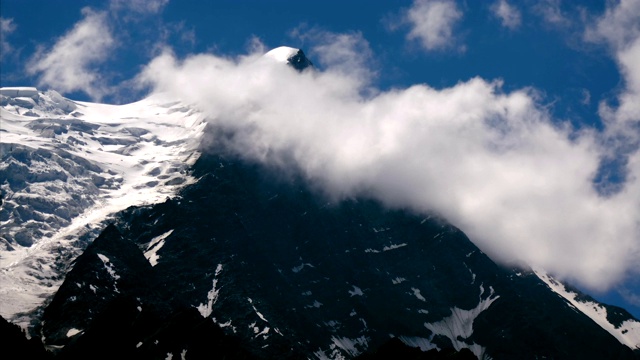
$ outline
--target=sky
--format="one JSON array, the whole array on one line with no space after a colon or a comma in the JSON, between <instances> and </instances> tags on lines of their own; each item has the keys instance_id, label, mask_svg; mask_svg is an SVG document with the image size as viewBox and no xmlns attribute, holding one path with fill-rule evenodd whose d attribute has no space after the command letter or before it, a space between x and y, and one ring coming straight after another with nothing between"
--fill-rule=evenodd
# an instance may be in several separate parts
<instances>
[{"instance_id":1,"label":"sky","mask_svg":"<svg viewBox=\"0 0 640 360\"><path fill-rule=\"evenodd\" d=\"M0 85L54 89L74 100L116 103L135 102L151 92L166 92L205 111L212 125L235 134L231 139L213 139L244 158L302 174L311 184L335 199L364 195L393 206L442 216L464 231L479 247L498 262L538 266L579 287L601 301L621 305L640 318L640 58L640 0L597 1L527 0L464 1L460 0L354 1L349 2L148 0L72 1L3 0L0 4ZM316 68L299 73L263 58L265 52L282 45L303 49Z\"/></svg>"}]
</instances>

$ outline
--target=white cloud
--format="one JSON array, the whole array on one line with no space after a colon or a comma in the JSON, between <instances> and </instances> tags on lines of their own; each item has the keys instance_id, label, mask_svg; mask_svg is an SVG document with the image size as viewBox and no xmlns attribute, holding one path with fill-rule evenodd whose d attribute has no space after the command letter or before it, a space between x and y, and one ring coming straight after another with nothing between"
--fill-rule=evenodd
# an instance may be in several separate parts
<instances>
[{"instance_id":1,"label":"white cloud","mask_svg":"<svg viewBox=\"0 0 640 360\"><path fill-rule=\"evenodd\" d=\"M366 91L367 82L349 73L368 74L368 69L348 72L327 65L326 70L300 73L253 53L235 60L211 55L195 55L182 60L167 52L153 60L139 77L140 81L194 104L206 112L214 128L233 133L232 137L217 136L212 141L248 159L287 169L294 168L333 197L370 196L390 205L439 214L466 232L476 244L496 259L509 262L523 261L595 289L605 289L630 274L640 274L640 203L640 155L630 156L631 176L620 192L606 197L599 195L592 182L605 149L595 130L575 133L555 121L536 104L535 95L526 89L509 93L502 92L500 82L490 82L477 78L440 90L423 85L387 91ZM334 44L324 44L324 49L342 48L347 41L336 35ZM328 53L323 61L333 62Z\"/></svg>"},{"instance_id":2,"label":"white cloud","mask_svg":"<svg viewBox=\"0 0 640 360\"><path fill-rule=\"evenodd\" d=\"M463 14L457 7L455 1L451 0L414 0L412 6L406 11L404 21L409 24L410 30L406 37L410 40L415 40L419 41L423 48L429 51L440 50L453 47L455 44L455 38L453 33L453 29L457 22L461 19Z\"/></svg>"},{"instance_id":3,"label":"white cloud","mask_svg":"<svg viewBox=\"0 0 640 360\"><path fill-rule=\"evenodd\" d=\"M610 49L613 57L617 62L623 81L623 85L619 91L616 105L612 105L601 100L599 110L601 117L607 125L603 142L608 144L609 152L605 158L616 160L620 164L618 172L627 178L637 182L640 177L640 125L640 0L623 0L615 2L608 2L605 12L586 28L585 37L587 41L605 43Z\"/></svg>"},{"instance_id":4,"label":"white cloud","mask_svg":"<svg viewBox=\"0 0 640 360\"><path fill-rule=\"evenodd\" d=\"M521 14L519 10L515 7L511 5L505 0L498 0L491 6L491 10L496 17L500 20L503 26L508 28L512 30L518 28L521 23Z\"/></svg>"},{"instance_id":5,"label":"white cloud","mask_svg":"<svg viewBox=\"0 0 640 360\"><path fill-rule=\"evenodd\" d=\"M547 24L558 27L563 27L568 26L571 22L565 13L561 10L561 0L539 0L534 7L534 11L538 13Z\"/></svg>"},{"instance_id":6,"label":"white cloud","mask_svg":"<svg viewBox=\"0 0 640 360\"><path fill-rule=\"evenodd\" d=\"M162 11L167 4L168 4L169 0L110 0L110 8L117 11L120 10L128 10L133 11L140 14L156 14Z\"/></svg>"},{"instance_id":7,"label":"white cloud","mask_svg":"<svg viewBox=\"0 0 640 360\"><path fill-rule=\"evenodd\" d=\"M606 40L616 49L622 48L627 46L637 38L640 31L640 24L638 20L640 17L640 1L636 0L620 0L609 2L604 14L598 18L592 26L587 28L585 35L587 40L592 41Z\"/></svg>"},{"instance_id":8,"label":"white cloud","mask_svg":"<svg viewBox=\"0 0 640 360\"><path fill-rule=\"evenodd\" d=\"M6 40L7 36L15 31L16 27L14 23L12 18L7 19L0 17L0 59L1 59L8 54L14 50L10 43Z\"/></svg>"},{"instance_id":9,"label":"white cloud","mask_svg":"<svg viewBox=\"0 0 640 360\"><path fill-rule=\"evenodd\" d=\"M370 69L373 62L373 54L368 41L364 38L360 32L344 33L336 33L315 29L301 31L296 29L292 32L292 36L309 43L314 44L310 50L310 54L319 64L332 69L332 71L348 74L352 78L359 78L363 83L368 83L371 78L377 75Z\"/></svg>"},{"instance_id":10,"label":"white cloud","mask_svg":"<svg viewBox=\"0 0 640 360\"><path fill-rule=\"evenodd\" d=\"M95 69L96 66L106 61L115 45L115 42L107 22L106 13L93 11L89 7L82 10L84 18L80 21L67 33L56 41L53 47L47 50L40 49L30 60L27 65L28 74L39 75L38 86L49 86L61 92L83 91L95 100L99 100L109 92L103 80Z\"/></svg>"},{"instance_id":11,"label":"white cloud","mask_svg":"<svg viewBox=\"0 0 640 360\"><path fill-rule=\"evenodd\" d=\"M603 114L610 121L616 121L624 123L631 121L636 122L640 121L640 0L623 0L615 3L610 3L605 12L594 24L586 29L585 36L586 41L603 42L609 45L617 62L625 82L625 86L619 97L620 106L616 109L612 109L603 103Z\"/></svg>"}]
</instances>

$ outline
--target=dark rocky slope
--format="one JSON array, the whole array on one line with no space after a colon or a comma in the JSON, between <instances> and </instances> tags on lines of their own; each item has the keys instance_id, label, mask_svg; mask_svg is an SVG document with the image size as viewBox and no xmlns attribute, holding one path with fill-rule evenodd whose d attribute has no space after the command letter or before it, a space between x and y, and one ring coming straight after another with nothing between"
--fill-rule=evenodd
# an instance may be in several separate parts
<instances>
[{"instance_id":1,"label":"dark rocky slope","mask_svg":"<svg viewBox=\"0 0 640 360\"><path fill-rule=\"evenodd\" d=\"M388 209L374 201L360 199L328 200L299 179L225 156L204 155L193 169L200 182L185 189L180 197L151 207L129 209L91 245L79 259L45 313L43 329L47 344L67 344L60 354L73 359L91 354L97 343L120 354L130 353L139 358L164 358L170 352L177 358L180 352L220 354L222 350L202 345L210 341L228 345L233 356L266 358L353 357L378 348L395 336L413 347L463 350L468 347L476 356L497 359L632 359L638 357L585 315L575 311L531 272L510 270L496 264L474 246L462 232L437 217L420 216L401 209ZM157 254L157 265L152 267L142 254ZM69 328L84 331L67 337Z\"/></svg>"}]
</instances>

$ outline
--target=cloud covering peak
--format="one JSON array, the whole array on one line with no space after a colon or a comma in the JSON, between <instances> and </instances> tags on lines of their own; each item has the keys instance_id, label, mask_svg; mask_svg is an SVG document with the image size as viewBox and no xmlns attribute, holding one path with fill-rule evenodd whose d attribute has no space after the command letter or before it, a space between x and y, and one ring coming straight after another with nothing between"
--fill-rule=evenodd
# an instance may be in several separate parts
<instances>
[{"instance_id":1,"label":"cloud covering peak","mask_svg":"<svg viewBox=\"0 0 640 360\"><path fill-rule=\"evenodd\" d=\"M423 213L437 213L465 231L479 247L499 261L521 262L540 267L594 289L604 289L630 275L640 273L637 261L640 251L640 185L640 157L636 152L629 157L629 176L618 192L604 197L594 186L594 180L605 152L599 131L591 130L576 131L553 118L538 104L535 92L527 88L505 93L500 82L474 78L443 89L435 89L424 84L386 91L371 89L361 76L372 73L368 68L346 72L338 67L326 66L324 71L300 73L253 53L233 59L207 54L179 59L169 51L150 62L139 78L140 82L194 104L207 114L212 125L234 136L214 140L246 159L300 172L313 184L335 198L362 196L375 198L390 206L406 208ZM342 53L353 53L353 45L363 43L338 37L326 37L335 41L318 45L312 52L328 48L344 47ZM357 62L349 66L367 66Z\"/></svg>"}]
</instances>

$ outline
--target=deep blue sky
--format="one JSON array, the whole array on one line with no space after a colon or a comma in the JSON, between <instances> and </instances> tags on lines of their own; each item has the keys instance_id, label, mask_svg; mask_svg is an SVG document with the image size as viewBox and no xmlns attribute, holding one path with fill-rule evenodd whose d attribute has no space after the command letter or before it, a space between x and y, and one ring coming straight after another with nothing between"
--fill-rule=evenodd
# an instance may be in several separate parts
<instances>
[{"instance_id":1,"label":"deep blue sky","mask_svg":"<svg viewBox=\"0 0 640 360\"><path fill-rule=\"evenodd\" d=\"M490 80L502 79L505 92L530 86L539 92L539 102L550 111L558 122L567 121L578 127L603 128L597 107L602 100L615 105L617 94L625 87L614 56L607 43L585 40L585 30L605 9L605 1L526 1L508 1L520 14L520 21L511 27L505 26L493 11L494 1L453 1L461 15L454 24L446 45L429 50L417 39L407 39L412 26L406 20L407 11L416 4L411 1L337 1L309 2L301 1L173 0L157 11L138 12L121 7L114 11L113 2L80 0L63 1L27 0L1 0L0 14L5 24L2 35L3 50L0 75L0 86L32 86L42 82L41 73L28 74L26 67L38 49L48 50L86 16L80 10L85 7L108 13L108 23L117 43L105 58L90 65L93 71L100 74L102 84L112 89L101 101L118 103L134 101L145 94L132 88L129 81L158 53L161 45L171 47L179 57L200 53L212 53L229 56L247 53L253 38L257 38L269 48L284 45L302 48L314 62L313 37L305 35L319 31L334 33L360 33L372 51L368 62L377 75L372 82L377 89L402 88L421 83L437 88L444 88L477 76ZM607 294L597 294L596 298L624 306L640 318L640 304L627 302L615 288ZM72 99L93 100L86 92L77 89L61 93ZM640 295L640 283L623 284L634 293ZM39 87L61 89L46 83Z\"/></svg>"}]
</instances>

